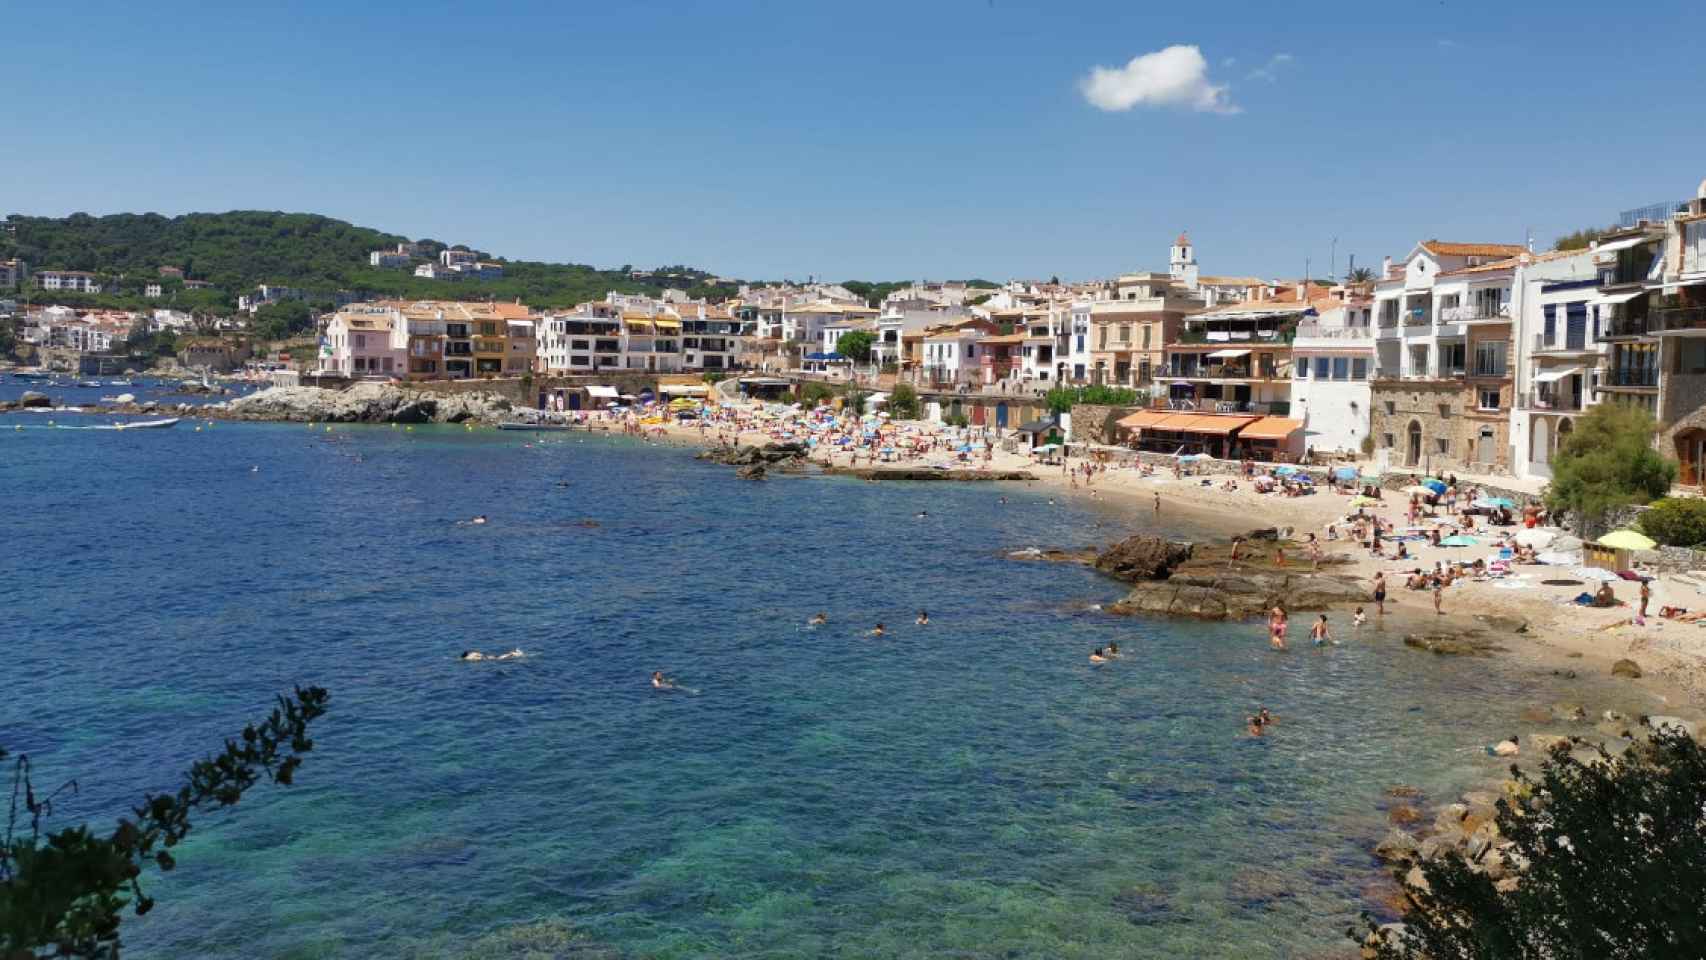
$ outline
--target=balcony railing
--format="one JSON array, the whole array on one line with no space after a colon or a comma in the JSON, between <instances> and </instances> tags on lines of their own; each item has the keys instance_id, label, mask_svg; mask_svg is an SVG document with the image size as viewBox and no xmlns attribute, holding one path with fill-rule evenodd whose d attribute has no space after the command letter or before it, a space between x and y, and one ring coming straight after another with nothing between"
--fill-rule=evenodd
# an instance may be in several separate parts
<instances>
[{"instance_id":1,"label":"balcony railing","mask_svg":"<svg viewBox=\"0 0 1706 960\"><path fill-rule=\"evenodd\" d=\"M1531 390L1523 393L1519 399L1519 407L1527 409L1566 412L1580 412L1583 408L1582 398L1574 395L1562 394L1556 392L1548 393L1537 390Z\"/></svg>"},{"instance_id":2,"label":"balcony railing","mask_svg":"<svg viewBox=\"0 0 1706 960\"><path fill-rule=\"evenodd\" d=\"M1706 328L1706 306L1688 307L1654 310L1649 318L1651 326L1656 328L1655 332L1670 332Z\"/></svg>"},{"instance_id":3,"label":"balcony railing","mask_svg":"<svg viewBox=\"0 0 1706 960\"><path fill-rule=\"evenodd\" d=\"M1657 387L1658 371L1654 369L1623 369L1613 368L1607 372L1604 384L1608 386L1621 387Z\"/></svg>"},{"instance_id":4,"label":"balcony railing","mask_svg":"<svg viewBox=\"0 0 1706 960\"><path fill-rule=\"evenodd\" d=\"M1373 330L1367 326L1335 327L1323 327L1317 322L1310 321L1299 324L1296 331L1296 338L1341 339L1359 340L1368 339L1373 335Z\"/></svg>"},{"instance_id":5,"label":"balcony railing","mask_svg":"<svg viewBox=\"0 0 1706 960\"><path fill-rule=\"evenodd\" d=\"M1419 307L1406 311L1404 315L1404 326L1408 327L1415 326L1425 326L1430 324L1429 310Z\"/></svg>"},{"instance_id":6,"label":"balcony railing","mask_svg":"<svg viewBox=\"0 0 1706 960\"><path fill-rule=\"evenodd\" d=\"M1509 303L1473 303L1440 309L1440 322L1457 322L1498 319L1510 319Z\"/></svg>"},{"instance_id":7,"label":"balcony railing","mask_svg":"<svg viewBox=\"0 0 1706 960\"><path fill-rule=\"evenodd\" d=\"M1589 349L1585 336L1574 338L1567 337L1561 340L1555 337L1549 343L1544 334L1536 333L1533 338L1533 353L1539 353L1565 351L1583 351ZM1608 330L1602 336L1615 336Z\"/></svg>"}]
</instances>

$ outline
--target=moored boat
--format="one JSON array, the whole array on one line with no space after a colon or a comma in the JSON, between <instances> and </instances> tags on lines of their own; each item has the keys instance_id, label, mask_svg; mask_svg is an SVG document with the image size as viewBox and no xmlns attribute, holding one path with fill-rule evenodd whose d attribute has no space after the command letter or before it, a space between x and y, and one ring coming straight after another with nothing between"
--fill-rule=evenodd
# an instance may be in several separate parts
<instances>
[{"instance_id":1,"label":"moored boat","mask_svg":"<svg viewBox=\"0 0 1706 960\"><path fill-rule=\"evenodd\" d=\"M500 422L497 426L499 430L532 431L567 431L572 429L571 425L555 423Z\"/></svg>"}]
</instances>

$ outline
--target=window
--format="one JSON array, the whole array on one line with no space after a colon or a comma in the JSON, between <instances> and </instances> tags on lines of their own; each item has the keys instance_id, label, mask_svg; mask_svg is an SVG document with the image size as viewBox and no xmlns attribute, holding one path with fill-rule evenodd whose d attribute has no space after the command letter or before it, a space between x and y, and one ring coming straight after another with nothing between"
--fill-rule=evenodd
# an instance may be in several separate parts
<instances>
[{"instance_id":1,"label":"window","mask_svg":"<svg viewBox=\"0 0 1706 960\"><path fill-rule=\"evenodd\" d=\"M1076 336L1076 346L1074 352L1081 353L1085 352L1085 336L1081 333Z\"/></svg>"},{"instance_id":2,"label":"window","mask_svg":"<svg viewBox=\"0 0 1706 960\"><path fill-rule=\"evenodd\" d=\"M1352 367L1351 378L1354 380L1364 380L1368 378L1368 363L1366 359L1362 358L1356 358L1352 360Z\"/></svg>"},{"instance_id":3,"label":"window","mask_svg":"<svg viewBox=\"0 0 1706 960\"><path fill-rule=\"evenodd\" d=\"M1341 357L1337 357L1332 359L1332 376L1334 380L1344 380L1348 378L1349 372L1349 358Z\"/></svg>"},{"instance_id":4,"label":"window","mask_svg":"<svg viewBox=\"0 0 1706 960\"><path fill-rule=\"evenodd\" d=\"M1387 400L1385 403L1385 411L1388 416L1395 415L1395 402L1391 400Z\"/></svg>"},{"instance_id":5,"label":"window","mask_svg":"<svg viewBox=\"0 0 1706 960\"><path fill-rule=\"evenodd\" d=\"M1449 403L1440 403L1438 406L1438 414L1441 419L1449 419L1452 413L1452 409Z\"/></svg>"},{"instance_id":6,"label":"window","mask_svg":"<svg viewBox=\"0 0 1706 960\"><path fill-rule=\"evenodd\" d=\"M366 346L366 334L355 334L353 336L354 346L359 349L364 349Z\"/></svg>"},{"instance_id":7,"label":"window","mask_svg":"<svg viewBox=\"0 0 1706 960\"><path fill-rule=\"evenodd\" d=\"M1150 348L1151 342L1151 327L1146 324L1142 330L1142 345L1144 349Z\"/></svg>"},{"instance_id":8,"label":"window","mask_svg":"<svg viewBox=\"0 0 1706 960\"><path fill-rule=\"evenodd\" d=\"M1672 340L1674 347L1674 359L1673 372L1681 374L1697 374L1706 373L1706 340L1679 337Z\"/></svg>"},{"instance_id":9,"label":"window","mask_svg":"<svg viewBox=\"0 0 1706 960\"><path fill-rule=\"evenodd\" d=\"M1466 345L1462 343L1441 344L1440 351L1440 376L1452 376L1461 375L1465 370Z\"/></svg>"},{"instance_id":10,"label":"window","mask_svg":"<svg viewBox=\"0 0 1706 960\"><path fill-rule=\"evenodd\" d=\"M1384 433L1382 436L1382 446L1389 449L1395 447L1395 438L1393 433Z\"/></svg>"},{"instance_id":11,"label":"window","mask_svg":"<svg viewBox=\"0 0 1706 960\"><path fill-rule=\"evenodd\" d=\"M1506 375L1505 357L1507 344L1503 341L1485 341L1476 343L1474 375L1484 377L1502 377Z\"/></svg>"},{"instance_id":12,"label":"window","mask_svg":"<svg viewBox=\"0 0 1706 960\"><path fill-rule=\"evenodd\" d=\"M1436 446L1437 452L1442 455L1449 455L1450 451L1450 442L1448 438L1436 438Z\"/></svg>"},{"instance_id":13,"label":"window","mask_svg":"<svg viewBox=\"0 0 1706 960\"><path fill-rule=\"evenodd\" d=\"M1324 380L1330 378L1331 359L1323 356L1314 358L1314 377L1318 380Z\"/></svg>"},{"instance_id":14,"label":"window","mask_svg":"<svg viewBox=\"0 0 1706 960\"><path fill-rule=\"evenodd\" d=\"M1500 390L1483 388L1478 391L1478 409L1486 411L1497 411L1500 406Z\"/></svg>"},{"instance_id":15,"label":"window","mask_svg":"<svg viewBox=\"0 0 1706 960\"><path fill-rule=\"evenodd\" d=\"M1294 366L1294 374L1297 379L1307 379L1309 368L1309 357L1297 357Z\"/></svg>"}]
</instances>

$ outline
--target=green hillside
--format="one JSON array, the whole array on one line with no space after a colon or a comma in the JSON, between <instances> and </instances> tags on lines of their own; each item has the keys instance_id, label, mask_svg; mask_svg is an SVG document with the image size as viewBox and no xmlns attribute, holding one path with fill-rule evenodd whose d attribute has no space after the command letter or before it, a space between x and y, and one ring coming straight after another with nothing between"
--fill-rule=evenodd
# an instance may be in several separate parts
<instances>
[{"instance_id":1,"label":"green hillside","mask_svg":"<svg viewBox=\"0 0 1706 960\"><path fill-rule=\"evenodd\" d=\"M370 268L368 254L411 239L319 215L260 211L236 211L167 217L156 214L72 215L63 219L11 215L0 230L0 260L20 256L34 269L86 270L104 275L108 289L98 297L54 294L61 302L130 307L172 305L213 309L235 306L236 296L264 283L306 289L314 300L330 301L339 290L378 296L453 299L517 299L535 307L561 307L602 297L609 291L656 294L667 285L687 289L691 295L721 299L734 293L734 285L705 285L703 271L671 267L676 276L633 281L626 270L602 270L586 265L512 261L480 251L481 258L504 263L505 277L498 280L432 280L413 277L411 268ZM212 282L214 291L183 290L178 282L167 279L163 301L142 299L144 284L157 279L160 266L180 267L188 278ZM424 240L423 262L445 248L443 242Z\"/></svg>"}]
</instances>

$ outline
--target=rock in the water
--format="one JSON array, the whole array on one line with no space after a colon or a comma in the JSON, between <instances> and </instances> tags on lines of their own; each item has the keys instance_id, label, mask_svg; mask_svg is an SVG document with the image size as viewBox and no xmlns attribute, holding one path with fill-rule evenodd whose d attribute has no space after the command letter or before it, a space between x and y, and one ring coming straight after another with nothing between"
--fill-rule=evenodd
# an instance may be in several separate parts
<instances>
[{"instance_id":1,"label":"rock in the water","mask_svg":"<svg viewBox=\"0 0 1706 960\"><path fill-rule=\"evenodd\" d=\"M1295 879L1287 876L1280 871L1261 868L1245 868L1234 874L1227 887L1227 895L1231 900L1248 909L1262 909L1279 900L1289 899L1295 896Z\"/></svg>"},{"instance_id":2,"label":"rock in the water","mask_svg":"<svg viewBox=\"0 0 1706 960\"><path fill-rule=\"evenodd\" d=\"M1131 582L1165 580L1177 566L1191 556L1192 548L1191 544L1150 536L1134 536L1114 545L1097 557L1094 565L1097 570L1124 581Z\"/></svg>"},{"instance_id":3,"label":"rock in the water","mask_svg":"<svg viewBox=\"0 0 1706 960\"><path fill-rule=\"evenodd\" d=\"M1396 798L1410 798L1419 797L1421 793L1420 789L1409 785L1396 785L1386 789L1385 796Z\"/></svg>"},{"instance_id":4,"label":"rock in the water","mask_svg":"<svg viewBox=\"0 0 1706 960\"><path fill-rule=\"evenodd\" d=\"M344 391L312 387L273 387L218 405L228 418L244 420L279 420L336 423L363 422L423 423L427 422L460 423L470 421L495 422L508 419L514 404L502 395L482 391L452 394L441 394L380 383L359 383Z\"/></svg>"},{"instance_id":5,"label":"rock in the water","mask_svg":"<svg viewBox=\"0 0 1706 960\"><path fill-rule=\"evenodd\" d=\"M1411 834L1402 830L1393 829L1373 848L1375 856L1385 861L1394 863L1416 857L1419 852L1419 844Z\"/></svg>"},{"instance_id":6,"label":"rock in the water","mask_svg":"<svg viewBox=\"0 0 1706 960\"><path fill-rule=\"evenodd\" d=\"M1143 926L1167 923L1188 922L1190 918L1174 912L1170 898L1164 891L1152 884L1142 884L1122 889L1112 899L1113 907L1124 912L1129 922Z\"/></svg>"},{"instance_id":7,"label":"rock in the water","mask_svg":"<svg viewBox=\"0 0 1706 960\"><path fill-rule=\"evenodd\" d=\"M1571 742L1571 738L1567 736L1542 734L1533 734L1528 739L1529 744L1544 755L1561 747L1568 747Z\"/></svg>"},{"instance_id":8,"label":"rock in the water","mask_svg":"<svg viewBox=\"0 0 1706 960\"><path fill-rule=\"evenodd\" d=\"M1505 649L1477 632L1467 631L1459 634L1443 633L1417 634L1406 635L1404 639L1405 645L1439 655L1485 657Z\"/></svg>"},{"instance_id":9,"label":"rock in the water","mask_svg":"<svg viewBox=\"0 0 1706 960\"><path fill-rule=\"evenodd\" d=\"M1418 822L1422 819L1422 815L1416 808L1403 804L1398 804L1389 809L1388 814L1389 822L1395 825L1404 826Z\"/></svg>"},{"instance_id":10,"label":"rock in the water","mask_svg":"<svg viewBox=\"0 0 1706 960\"><path fill-rule=\"evenodd\" d=\"M1528 621L1522 617L1490 614L1475 614L1474 619L1490 629L1498 632L1521 633L1526 633L1528 628Z\"/></svg>"},{"instance_id":11,"label":"rock in the water","mask_svg":"<svg viewBox=\"0 0 1706 960\"><path fill-rule=\"evenodd\" d=\"M1420 866L1416 865L1411 867L1404 877L1404 883L1406 887L1424 894L1430 893L1431 889Z\"/></svg>"},{"instance_id":12,"label":"rock in the water","mask_svg":"<svg viewBox=\"0 0 1706 960\"><path fill-rule=\"evenodd\" d=\"M1550 708L1538 706L1531 706L1524 709L1520 716L1522 720L1528 723L1540 724L1549 723L1553 720L1553 713Z\"/></svg>"},{"instance_id":13,"label":"rock in the water","mask_svg":"<svg viewBox=\"0 0 1706 960\"><path fill-rule=\"evenodd\" d=\"M751 464L737 468L735 475L738 478L748 480L762 480L766 479L766 467L762 464Z\"/></svg>"},{"instance_id":14,"label":"rock in the water","mask_svg":"<svg viewBox=\"0 0 1706 960\"><path fill-rule=\"evenodd\" d=\"M1611 674L1616 677L1639 678L1643 675L1639 664L1630 659L1624 658L1616 661L1611 668Z\"/></svg>"},{"instance_id":15,"label":"rock in the water","mask_svg":"<svg viewBox=\"0 0 1706 960\"><path fill-rule=\"evenodd\" d=\"M1580 704L1562 703L1553 704L1551 712L1554 719L1562 721L1577 722L1585 721L1587 715L1585 710Z\"/></svg>"},{"instance_id":16,"label":"rock in the water","mask_svg":"<svg viewBox=\"0 0 1706 960\"><path fill-rule=\"evenodd\" d=\"M18 405L24 408L44 408L52 406L52 401L47 395L36 391L24 391L19 398Z\"/></svg>"}]
</instances>

